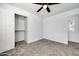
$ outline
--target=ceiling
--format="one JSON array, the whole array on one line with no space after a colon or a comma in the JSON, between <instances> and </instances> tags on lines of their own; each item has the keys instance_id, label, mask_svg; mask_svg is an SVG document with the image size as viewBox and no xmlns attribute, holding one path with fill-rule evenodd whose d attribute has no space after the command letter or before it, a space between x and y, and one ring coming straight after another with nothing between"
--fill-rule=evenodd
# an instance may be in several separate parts
<instances>
[{"instance_id":1,"label":"ceiling","mask_svg":"<svg viewBox=\"0 0 79 59\"><path fill-rule=\"evenodd\" d=\"M23 9L28 11L29 12L30 12L36 15L40 16L44 18L55 15L61 13L74 9L79 8L79 3L63 3L55 5L49 5L49 7L51 11L52 12L48 13L47 10L43 9L39 12L35 12L42 6L40 5L35 4L31 3L7 3L9 4Z\"/></svg>"}]
</instances>

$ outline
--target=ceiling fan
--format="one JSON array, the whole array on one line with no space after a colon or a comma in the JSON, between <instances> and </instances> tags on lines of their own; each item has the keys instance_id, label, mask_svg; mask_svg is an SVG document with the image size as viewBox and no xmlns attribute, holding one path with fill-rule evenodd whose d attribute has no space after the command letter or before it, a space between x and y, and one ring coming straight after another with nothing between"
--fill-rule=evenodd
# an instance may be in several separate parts
<instances>
[{"instance_id":1,"label":"ceiling fan","mask_svg":"<svg viewBox=\"0 0 79 59\"><path fill-rule=\"evenodd\" d=\"M47 6L52 5L61 4L59 3L35 3L33 4L42 5L42 7L37 10L37 12L42 11L40 10L45 9L49 12L50 12L50 8Z\"/></svg>"}]
</instances>

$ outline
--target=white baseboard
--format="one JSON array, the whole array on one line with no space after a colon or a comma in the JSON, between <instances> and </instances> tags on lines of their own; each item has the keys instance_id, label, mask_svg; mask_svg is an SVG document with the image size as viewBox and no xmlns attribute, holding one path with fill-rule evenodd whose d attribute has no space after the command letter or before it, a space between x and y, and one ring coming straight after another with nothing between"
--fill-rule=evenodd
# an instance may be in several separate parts
<instances>
[{"instance_id":1,"label":"white baseboard","mask_svg":"<svg viewBox=\"0 0 79 59\"><path fill-rule=\"evenodd\" d=\"M37 40L27 41L26 41L28 44L31 43L41 40L41 38Z\"/></svg>"},{"instance_id":2,"label":"white baseboard","mask_svg":"<svg viewBox=\"0 0 79 59\"><path fill-rule=\"evenodd\" d=\"M43 38L45 39L53 41L60 43L66 44L67 46L68 42L64 41L60 41L56 40L52 39L54 40L47 38Z\"/></svg>"}]
</instances>

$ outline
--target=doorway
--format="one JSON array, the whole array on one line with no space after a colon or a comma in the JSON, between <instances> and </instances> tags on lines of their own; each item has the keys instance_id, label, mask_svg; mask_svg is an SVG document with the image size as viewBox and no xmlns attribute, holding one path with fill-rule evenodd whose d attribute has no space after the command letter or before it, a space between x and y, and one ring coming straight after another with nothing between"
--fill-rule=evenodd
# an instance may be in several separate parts
<instances>
[{"instance_id":1,"label":"doorway","mask_svg":"<svg viewBox=\"0 0 79 59\"><path fill-rule=\"evenodd\" d=\"M17 43L21 41L26 41L27 35L27 17L21 15L15 14L15 43ZM16 44L15 45L16 47Z\"/></svg>"}]
</instances>

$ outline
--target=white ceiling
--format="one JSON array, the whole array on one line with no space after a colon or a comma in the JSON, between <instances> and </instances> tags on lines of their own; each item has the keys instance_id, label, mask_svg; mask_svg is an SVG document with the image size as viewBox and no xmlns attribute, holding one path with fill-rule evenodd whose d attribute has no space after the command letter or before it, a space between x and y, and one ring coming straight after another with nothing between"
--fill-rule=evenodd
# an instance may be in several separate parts
<instances>
[{"instance_id":1,"label":"white ceiling","mask_svg":"<svg viewBox=\"0 0 79 59\"><path fill-rule=\"evenodd\" d=\"M51 11L52 12L48 13L47 10L43 9L39 12L35 12L42 6L40 5L29 3L8 3L11 5L21 8L30 12L39 16L43 17L44 18L55 15L61 13L74 9L79 8L79 3L64 3L56 5L49 5L49 7Z\"/></svg>"}]
</instances>

